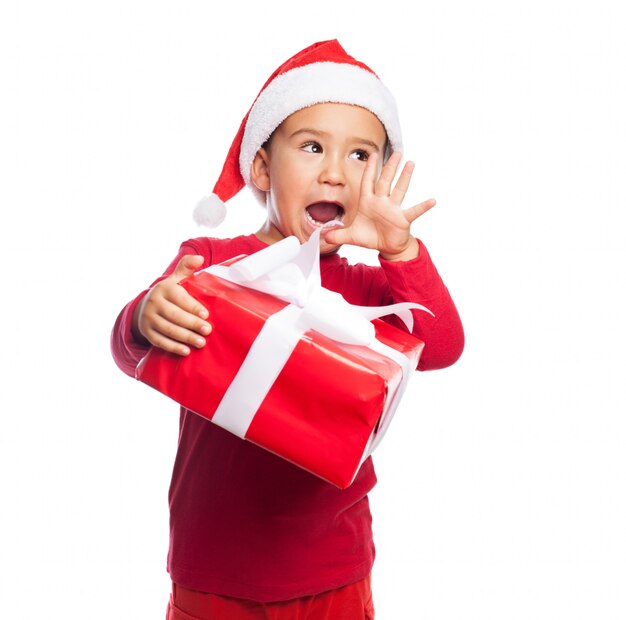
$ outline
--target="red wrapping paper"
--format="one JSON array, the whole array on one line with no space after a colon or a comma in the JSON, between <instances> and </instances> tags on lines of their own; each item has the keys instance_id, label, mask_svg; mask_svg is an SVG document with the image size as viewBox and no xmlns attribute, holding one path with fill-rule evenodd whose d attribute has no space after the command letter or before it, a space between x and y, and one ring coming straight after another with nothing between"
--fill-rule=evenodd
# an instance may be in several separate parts
<instances>
[{"instance_id":1,"label":"red wrapping paper","mask_svg":"<svg viewBox=\"0 0 626 620\"><path fill-rule=\"evenodd\" d=\"M246 439L341 488L347 488L354 478L381 417L390 388L395 389L401 378L400 366L387 357L364 346L342 344L312 330L302 336L256 413L245 435ZM267 294L238 285L205 272L201 272L181 282L182 286L208 309L213 330L203 348L194 350L184 358L153 347L136 368L136 377L196 413L210 420L268 317L286 306L285 302ZM416 367L424 344L413 335L375 318L376 339L408 356L412 370ZM260 360L271 365L272 360Z\"/></svg>"}]
</instances>

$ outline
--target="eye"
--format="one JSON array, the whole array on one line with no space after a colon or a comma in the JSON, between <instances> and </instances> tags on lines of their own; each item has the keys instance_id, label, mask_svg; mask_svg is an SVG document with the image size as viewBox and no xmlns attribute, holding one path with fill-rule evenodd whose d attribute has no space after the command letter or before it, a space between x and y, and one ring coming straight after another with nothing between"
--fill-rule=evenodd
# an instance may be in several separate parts
<instances>
[{"instance_id":1,"label":"eye","mask_svg":"<svg viewBox=\"0 0 626 620\"><path fill-rule=\"evenodd\" d=\"M321 147L318 143L314 142L308 142L301 146L301 148L305 151L311 153L319 153L323 152Z\"/></svg>"},{"instance_id":2,"label":"eye","mask_svg":"<svg viewBox=\"0 0 626 620\"><path fill-rule=\"evenodd\" d=\"M369 153L366 151L362 149L357 149L350 154L350 158L356 159L360 161L367 161L369 157Z\"/></svg>"}]
</instances>

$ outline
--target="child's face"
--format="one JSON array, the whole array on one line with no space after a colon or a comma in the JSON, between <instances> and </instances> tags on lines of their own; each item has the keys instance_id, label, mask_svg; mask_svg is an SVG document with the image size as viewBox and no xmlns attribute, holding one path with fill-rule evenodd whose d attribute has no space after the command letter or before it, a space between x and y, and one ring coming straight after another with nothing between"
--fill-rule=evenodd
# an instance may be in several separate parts
<instances>
[{"instance_id":1,"label":"child's face","mask_svg":"<svg viewBox=\"0 0 626 620\"><path fill-rule=\"evenodd\" d=\"M257 236L268 244L294 234L301 242L306 241L315 229L330 220L339 219L347 227L354 219L358 209L361 181L367 158L374 152L379 153L379 163L383 159L387 133L382 124L374 114L361 107L342 104L324 103L305 108L289 116L273 133L269 147L258 152L252 166L251 177L256 186L267 193L267 220ZM321 254L331 253L339 249L321 240Z\"/></svg>"}]
</instances>

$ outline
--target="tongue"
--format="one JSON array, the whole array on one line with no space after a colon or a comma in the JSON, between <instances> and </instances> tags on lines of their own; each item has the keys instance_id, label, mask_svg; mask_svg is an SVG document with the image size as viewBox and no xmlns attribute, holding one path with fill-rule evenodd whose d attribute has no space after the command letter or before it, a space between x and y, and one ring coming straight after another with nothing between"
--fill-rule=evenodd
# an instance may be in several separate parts
<instances>
[{"instance_id":1,"label":"tongue","mask_svg":"<svg viewBox=\"0 0 626 620\"><path fill-rule=\"evenodd\" d=\"M331 203L322 202L310 205L307 210L313 219L319 222L324 223L331 221L337 218L339 212L338 205Z\"/></svg>"}]
</instances>

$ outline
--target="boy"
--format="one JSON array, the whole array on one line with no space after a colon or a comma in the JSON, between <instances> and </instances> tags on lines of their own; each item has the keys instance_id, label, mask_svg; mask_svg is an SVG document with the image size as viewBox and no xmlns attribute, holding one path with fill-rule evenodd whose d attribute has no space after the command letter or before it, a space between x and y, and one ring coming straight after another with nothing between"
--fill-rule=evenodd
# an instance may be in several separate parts
<instances>
[{"instance_id":1,"label":"boy","mask_svg":"<svg viewBox=\"0 0 626 620\"><path fill-rule=\"evenodd\" d=\"M415 313L414 333L426 343L418 369L435 369L453 364L463 351L463 331L456 309L423 244L410 235L410 223L435 204L431 199L404 211L401 206L414 166L407 162L394 186L393 180L400 161L401 136L394 100L375 74L366 66L347 55L336 40L312 45L287 61L268 80L241 125L212 196L196 209L196 220L215 223L223 214L223 203L247 184L268 209L265 223L257 233L229 239L201 238L186 241L163 277L126 306L118 318L112 334L113 355L120 368L131 375L150 344L179 355L188 355L192 347L204 347L212 329L208 312L177 283L199 269L240 254L250 254L291 234L304 243L315 229L322 227L320 271L324 287L341 293L352 305L379 305L408 300L426 305L436 317ZM310 619L374 618L369 578L375 554L367 494L376 481L371 458L365 461L351 486L343 491L182 408L179 443L170 490L170 546L167 565L173 584L168 619L243 618ZM336 253L344 242L378 250L381 266L350 265Z\"/></svg>"}]
</instances>

